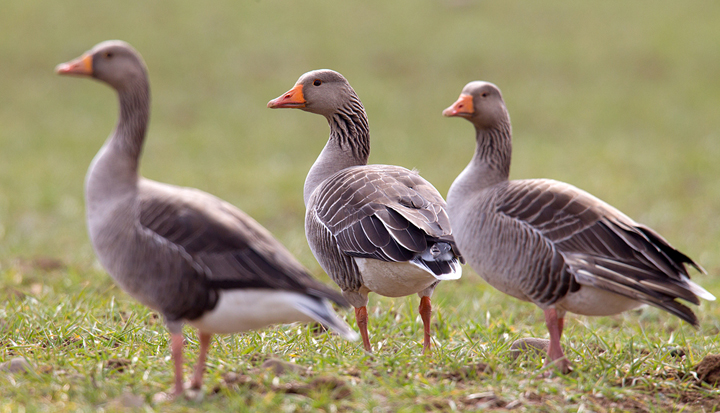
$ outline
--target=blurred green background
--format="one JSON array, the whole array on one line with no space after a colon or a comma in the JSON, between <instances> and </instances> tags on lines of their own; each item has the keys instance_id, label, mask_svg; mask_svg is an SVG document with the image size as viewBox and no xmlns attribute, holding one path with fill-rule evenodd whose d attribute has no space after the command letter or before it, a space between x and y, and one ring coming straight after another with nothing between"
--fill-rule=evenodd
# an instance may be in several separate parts
<instances>
[{"instance_id":1,"label":"blurred green background","mask_svg":"<svg viewBox=\"0 0 720 413\"><path fill-rule=\"evenodd\" d=\"M674 245L704 265L710 274L692 277L720 297L720 1L473 1L467 0L263 1L11 0L0 4L0 361L24 356L41 375L0 375L0 410L113 410L106 402L129 390L146 401L171 383L165 330L150 312L121 291L97 264L85 230L83 182L87 166L116 123L117 103L111 88L89 80L61 77L52 72L56 64L73 59L104 39L123 39L143 54L149 69L153 100L149 132L141 167L144 175L154 180L204 189L240 207L273 232L317 276L329 283L308 249L304 236L302 190L305 175L326 141L329 131L325 119L298 110L268 110L265 103L289 89L303 72L328 67L344 74L359 94L369 114L372 140L371 162L415 167L444 194L474 152L474 132L469 122L440 116L469 80L491 80L502 89L515 129L512 178L555 178L583 188L660 232ZM577 366L577 374L551 380L535 377L542 360L510 361L506 350L514 338L547 335L540 310L494 291L467 268L461 281L441 285L433 296L435 355L421 363L416 297L390 300L372 296L370 331L379 353L371 362L359 346L290 326L218 338L208 358L208 387L222 385L225 372L249 372L258 358L273 354L356 383L350 399L336 402L344 410L445 411L472 393L491 391L508 401L523 399L528 410L541 403L547 411L565 411L616 409L659 411L704 398L704 406L717 406L717 390L696 393L691 372L704 354L717 353L720 305L708 302L696 309L702 325L697 332L656 308L603 318L571 317L563 342ZM272 384L261 375L251 379L261 387L235 386L195 411L283 410L332 411L333 400L265 393ZM495 373L464 382L443 380L478 362L490 364ZM687 357L670 360L666 346L681 346ZM117 358L131 359L125 371L112 367ZM528 389L535 391L536 401L525 401ZM189 348L197 347L188 328ZM193 411L180 403L176 411ZM352 312L341 312L352 323Z\"/></svg>"},{"instance_id":2,"label":"blurred green background","mask_svg":"<svg viewBox=\"0 0 720 413\"><path fill-rule=\"evenodd\" d=\"M124 39L140 51L149 67L153 100L149 134L142 162L142 173L151 179L204 189L239 206L272 231L305 264L321 274L304 241L302 190L304 176L325 142L329 130L324 119L298 111L271 111L264 105L288 89L304 71L329 67L344 74L359 94L369 114L372 137L371 162L395 164L417 169L444 194L469 159L475 145L470 123L441 117L440 111L453 102L466 82L479 79L495 82L503 91L514 125L513 178L546 177L566 181L590 192L658 231L710 270L708 278L700 278L716 295L720 263L720 3L711 1L498 2L461 0L347 1L141 1L73 0L60 2L30 0L4 2L0 14L0 271L20 258L53 257L78 270L95 265L85 228L82 190L86 168L117 120L117 103L110 88L91 81L59 77L52 72L55 65L76 57L103 39Z\"/></svg>"}]
</instances>

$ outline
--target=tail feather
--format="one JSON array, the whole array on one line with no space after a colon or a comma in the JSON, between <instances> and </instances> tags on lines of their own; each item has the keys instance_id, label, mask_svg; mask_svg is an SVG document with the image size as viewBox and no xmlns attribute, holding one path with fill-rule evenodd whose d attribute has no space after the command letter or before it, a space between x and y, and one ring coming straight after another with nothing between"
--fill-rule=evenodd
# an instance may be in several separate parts
<instances>
[{"instance_id":1,"label":"tail feather","mask_svg":"<svg viewBox=\"0 0 720 413\"><path fill-rule=\"evenodd\" d=\"M434 275L439 280L455 280L461 278L462 272L461 262L463 262L462 258L454 247L454 241L444 241L436 240L437 242L430 244L427 249L413 258L410 262Z\"/></svg>"},{"instance_id":2,"label":"tail feather","mask_svg":"<svg viewBox=\"0 0 720 413\"><path fill-rule=\"evenodd\" d=\"M426 261L419 256L409 262L434 275L437 280L456 280L462 277L462 267L457 258L447 261Z\"/></svg>"},{"instance_id":3,"label":"tail feather","mask_svg":"<svg viewBox=\"0 0 720 413\"><path fill-rule=\"evenodd\" d=\"M681 299L697 305L701 303L698 297L708 299L715 299L712 295L701 287L689 280L687 276L681 276L679 280L673 278L660 276L649 268L636 267L629 264L600 257L592 257L579 254L575 255L570 254L564 257L566 263L578 282L583 285L588 285L608 291L663 309L697 327L698 319L691 309L676 300Z\"/></svg>"},{"instance_id":4,"label":"tail feather","mask_svg":"<svg viewBox=\"0 0 720 413\"><path fill-rule=\"evenodd\" d=\"M595 277L595 275L583 270L578 270L575 274L581 284L586 284L584 281L595 279L587 284L604 290L613 292L655 307L668 312L674 315L696 327L699 325L697 317L690 308L675 300L658 298L646 292L643 292L636 288L623 284L611 279L600 279Z\"/></svg>"},{"instance_id":5,"label":"tail feather","mask_svg":"<svg viewBox=\"0 0 720 413\"><path fill-rule=\"evenodd\" d=\"M688 289L692 292L699 297L709 301L715 301L716 297L712 294L699 285L689 280L688 281Z\"/></svg>"},{"instance_id":6,"label":"tail feather","mask_svg":"<svg viewBox=\"0 0 720 413\"><path fill-rule=\"evenodd\" d=\"M317 321L327 328L334 331L344 338L351 341L356 341L359 337L357 333L346 323L338 316L332 308L328 299L321 299L306 297L308 299L296 301L294 305L298 310Z\"/></svg>"}]
</instances>

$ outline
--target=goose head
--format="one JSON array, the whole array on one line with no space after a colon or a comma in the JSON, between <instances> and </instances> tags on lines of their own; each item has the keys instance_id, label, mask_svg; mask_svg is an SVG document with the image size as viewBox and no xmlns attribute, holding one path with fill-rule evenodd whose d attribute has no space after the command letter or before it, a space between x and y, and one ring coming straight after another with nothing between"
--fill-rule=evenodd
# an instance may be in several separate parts
<instances>
[{"instance_id":1,"label":"goose head","mask_svg":"<svg viewBox=\"0 0 720 413\"><path fill-rule=\"evenodd\" d=\"M357 95L343 75L332 70L322 69L308 72L304 74L299 78L294 87L277 98L268 102L267 108L296 108L328 117L340 111L350 100L357 99Z\"/></svg>"},{"instance_id":2,"label":"goose head","mask_svg":"<svg viewBox=\"0 0 720 413\"><path fill-rule=\"evenodd\" d=\"M147 69L139 53L127 43L117 40L101 42L79 57L71 61L59 64L55 69L56 73L64 75L71 75L91 77L104 82L116 89L120 90L129 85L147 81Z\"/></svg>"},{"instance_id":3,"label":"goose head","mask_svg":"<svg viewBox=\"0 0 720 413\"><path fill-rule=\"evenodd\" d=\"M466 119L473 123L478 129L492 129L497 128L500 123L509 123L509 117L500 89L495 85L491 83L482 81L474 81L467 84L463 89L458 100L442 112L445 117L461 117Z\"/></svg>"}]
</instances>

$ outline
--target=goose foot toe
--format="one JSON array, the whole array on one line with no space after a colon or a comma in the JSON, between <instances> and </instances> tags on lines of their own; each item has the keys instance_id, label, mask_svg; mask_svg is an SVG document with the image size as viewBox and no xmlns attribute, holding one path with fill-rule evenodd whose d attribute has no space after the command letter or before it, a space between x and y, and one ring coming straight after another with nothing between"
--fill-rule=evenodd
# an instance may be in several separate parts
<instances>
[{"instance_id":1,"label":"goose foot toe","mask_svg":"<svg viewBox=\"0 0 720 413\"><path fill-rule=\"evenodd\" d=\"M546 378L554 377L554 373L566 374L570 374L573 370L571 364L565 357L559 359L551 361L550 362L547 358L544 366L548 368L543 375Z\"/></svg>"},{"instance_id":2,"label":"goose foot toe","mask_svg":"<svg viewBox=\"0 0 720 413\"><path fill-rule=\"evenodd\" d=\"M152 403L155 404L160 404L168 402L173 401L177 396L174 392L170 391L166 392L159 392L153 395L152 399Z\"/></svg>"},{"instance_id":3,"label":"goose foot toe","mask_svg":"<svg viewBox=\"0 0 720 413\"><path fill-rule=\"evenodd\" d=\"M174 401L179 397L185 397L187 400L199 402L203 399L204 395L202 391L202 385L198 386L191 382L185 382L181 391L177 391L175 388L164 392L159 392L153 395L152 400L152 404L160 404Z\"/></svg>"}]
</instances>

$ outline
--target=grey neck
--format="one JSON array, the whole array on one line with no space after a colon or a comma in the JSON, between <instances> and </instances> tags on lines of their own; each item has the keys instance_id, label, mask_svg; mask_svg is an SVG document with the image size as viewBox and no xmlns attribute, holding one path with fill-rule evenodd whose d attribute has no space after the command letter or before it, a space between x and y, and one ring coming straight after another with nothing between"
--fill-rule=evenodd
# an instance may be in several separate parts
<instances>
[{"instance_id":1,"label":"grey neck","mask_svg":"<svg viewBox=\"0 0 720 413\"><path fill-rule=\"evenodd\" d=\"M147 127L149 120L149 106L150 102L149 85L146 79L142 79L133 84L129 84L126 88L118 91L120 110L119 118L115 130L111 138L119 156L123 156L130 160L134 160L133 169L137 171L139 158L141 154Z\"/></svg>"},{"instance_id":2,"label":"grey neck","mask_svg":"<svg viewBox=\"0 0 720 413\"><path fill-rule=\"evenodd\" d=\"M349 167L367 164L370 150L369 130L367 117L364 109L359 99L356 96L336 113L326 117L330 127L330 136L324 148L311 168L306 178L304 188L304 200L306 207L311 195L319 185L333 174Z\"/></svg>"},{"instance_id":3,"label":"grey neck","mask_svg":"<svg viewBox=\"0 0 720 413\"><path fill-rule=\"evenodd\" d=\"M138 166L149 118L149 107L150 99L147 79L141 79L118 90L119 106L119 118L115 129L96 156L90 166L86 179L86 196L90 209L95 205L101 205L123 195L134 192L138 178Z\"/></svg>"},{"instance_id":4,"label":"grey neck","mask_svg":"<svg viewBox=\"0 0 720 413\"><path fill-rule=\"evenodd\" d=\"M476 150L471 161L453 183L448 194L448 204L458 196L462 199L468 194L476 193L494 185L508 180L511 157L511 128L509 122L504 122L495 128L489 129L476 128L477 140Z\"/></svg>"},{"instance_id":5,"label":"grey neck","mask_svg":"<svg viewBox=\"0 0 720 413\"><path fill-rule=\"evenodd\" d=\"M511 125L509 121L503 121L496 127L489 129L480 129L476 127L476 150L471 162L476 168L481 169L484 176L483 180L489 185L508 180L509 176L511 161L512 144Z\"/></svg>"}]
</instances>

